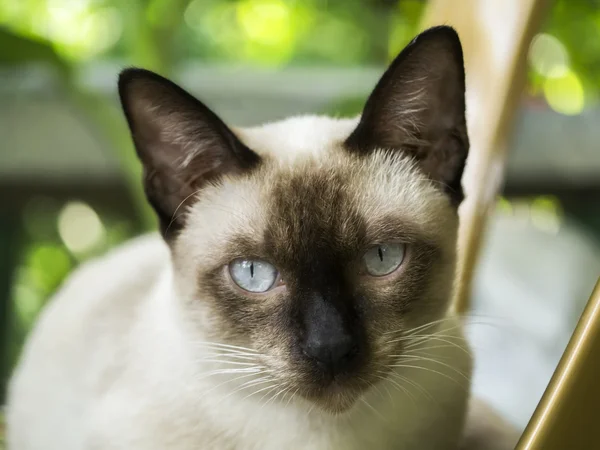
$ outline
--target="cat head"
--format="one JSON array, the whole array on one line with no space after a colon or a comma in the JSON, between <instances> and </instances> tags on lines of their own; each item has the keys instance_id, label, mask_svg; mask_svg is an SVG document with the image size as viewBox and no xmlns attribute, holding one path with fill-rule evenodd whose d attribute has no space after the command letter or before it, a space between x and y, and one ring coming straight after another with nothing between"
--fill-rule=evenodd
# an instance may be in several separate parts
<instances>
[{"instance_id":1,"label":"cat head","mask_svg":"<svg viewBox=\"0 0 600 450\"><path fill-rule=\"evenodd\" d=\"M361 394L386 373L402 353L405 333L444 316L452 293L458 220L457 209L463 197L461 179L469 146L465 121L465 87L462 49L457 35L451 27L436 27L419 34L392 63L371 93L359 118L339 120L314 116L293 118L255 128L232 129L203 104L172 82L145 70L131 69L122 72L119 82L120 97L144 171L144 187L172 253L175 281L186 320L215 348L230 356L235 348L247 348L246 359L254 358L281 384L330 411L339 412L351 406Z\"/></svg>"}]
</instances>

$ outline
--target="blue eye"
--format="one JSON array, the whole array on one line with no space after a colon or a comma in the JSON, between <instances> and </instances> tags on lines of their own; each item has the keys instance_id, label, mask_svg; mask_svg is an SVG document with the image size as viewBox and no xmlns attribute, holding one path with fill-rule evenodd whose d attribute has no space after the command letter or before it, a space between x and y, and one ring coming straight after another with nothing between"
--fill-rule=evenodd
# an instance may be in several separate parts
<instances>
[{"instance_id":1,"label":"blue eye","mask_svg":"<svg viewBox=\"0 0 600 450\"><path fill-rule=\"evenodd\" d=\"M262 293L271 289L275 284L278 278L278 270L272 265L266 262L260 260L240 259L232 261L229 265L229 270L232 280L241 288L247 291L255 293Z\"/></svg>"},{"instance_id":2,"label":"blue eye","mask_svg":"<svg viewBox=\"0 0 600 450\"><path fill-rule=\"evenodd\" d=\"M373 276L383 276L391 273L397 269L401 264L404 258L405 252L405 244L380 244L372 247L365 253L363 258L367 272Z\"/></svg>"}]
</instances>

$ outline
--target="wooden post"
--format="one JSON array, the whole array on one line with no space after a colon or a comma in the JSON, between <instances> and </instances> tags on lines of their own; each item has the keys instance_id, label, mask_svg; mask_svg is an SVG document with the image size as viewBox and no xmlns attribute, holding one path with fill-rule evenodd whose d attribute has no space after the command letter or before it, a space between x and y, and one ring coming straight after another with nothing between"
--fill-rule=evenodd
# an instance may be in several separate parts
<instances>
[{"instance_id":1,"label":"wooden post","mask_svg":"<svg viewBox=\"0 0 600 450\"><path fill-rule=\"evenodd\" d=\"M530 42L538 29L547 2L543 0L431 0L425 13L423 27L446 24L455 27L462 41L467 77L467 117L471 148L463 183L467 197L460 209L461 223L459 234L459 261L454 306L459 313L468 312L471 290L471 284L485 230L486 218L494 206L502 181L506 157L507 140L510 136L511 127L521 99L526 77L526 61Z\"/></svg>"}]
</instances>

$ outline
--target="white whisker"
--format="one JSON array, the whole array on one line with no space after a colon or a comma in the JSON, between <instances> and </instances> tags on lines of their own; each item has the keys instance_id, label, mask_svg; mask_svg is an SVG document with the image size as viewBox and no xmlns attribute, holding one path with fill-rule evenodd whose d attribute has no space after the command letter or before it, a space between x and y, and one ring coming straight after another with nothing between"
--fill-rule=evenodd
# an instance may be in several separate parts
<instances>
[{"instance_id":1,"label":"white whisker","mask_svg":"<svg viewBox=\"0 0 600 450\"><path fill-rule=\"evenodd\" d=\"M237 393L242 391L274 380L271 376L269 379L250 380L252 381L244 384L226 395L221 399L222 401ZM258 392L263 391L261 390L254 392L252 392L248 395L242 399L242 401Z\"/></svg>"},{"instance_id":2,"label":"white whisker","mask_svg":"<svg viewBox=\"0 0 600 450\"><path fill-rule=\"evenodd\" d=\"M411 365L403 364L394 364L396 365L392 365L389 367L406 368L410 368L423 370L431 372L437 374L446 378L457 384L459 386L464 389L466 389L466 387L460 383L458 381L447 374L427 367Z\"/></svg>"},{"instance_id":3,"label":"white whisker","mask_svg":"<svg viewBox=\"0 0 600 450\"><path fill-rule=\"evenodd\" d=\"M291 401L296 395L299 392L300 388L297 388L290 396L286 404L286 409L287 407Z\"/></svg>"},{"instance_id":4,"label":"white whisker","mask_svg":"<svg viewBox=\"0 0 600 450\"><path fill-rule=\"evenodd\" d=\"M228 380L226 380L212 387L204 393L205 395L217 389L222 386L248 377L255 376L260 374L262 373L248 373ZM242 385L243 386L247 385L248 383L252 383L256 381L265 379L268 377L262 377L264 378L260 378L257 380L252 380L244 382Z\"/></svg>"},{"instance_id":5,"label":"white whisker","mask_svg":"<svg viewBox=\"0 0 600 450\"><path fill-rule=\"evenodd\" d=\"M386 420L383 415L372 406L364 397L360 397L361 402L363 403L372 411L379 417L384 421L386 421Z\"/></svg>"},{"instance_id":6,"label":"white whisker","mask_svg":"<svg viewBox=\"0 0 600 450\"><path fill-rule=\"evenodd\" d=\"M448 345L439 344L441 345L436 345L425 347L410 348L404 351L402 355L398 355L398 357L405 355L410 355L416 352L422 352L427 355L433 356L433 354L429 353L425 353L432 350L441 349L457 348L456 347L456 345L452 345L446 344Z\"/></svg>"},{"instance_id":7,"label":"white whisker","mask_svg":"<svg viewBox=\"0 0 600 450\"><path fill-rule=\"evenodd\" d=\"M412 395L408 389L397 381L390 377L389 376L390 374L394 376L397 376L402 381L411 381L406 378L402 377L397 374L393 372L388 373L382 372L379 373L383 373L387 376L381 378L390 382L397 388L403 392L409 398L413 404L414 405L416 406L415 398Z\"/></svg>"},{"instance_id":8,"label":"white whisker","mask_svg":"<svg viewBox=\"0 0 600 450\"><path fill-rule=\"evenodd\" d=\"M276 388L280 385L278 383L274 383L276 384L271 385L253 392L249 394L242 399L242 401L248 398L253 395L255 395L266 390L270 388Z\"/></svg>"},{"instance_id":9,"label":"white whisker","mask_svg":"<svg viewBox=\"0 0 600 450\"><path fill-rule=\"evenodd\" d=\"M234 360L253 361L257 362L257 358L254 356L248 356L233 354L214 353L210 353L210 354L203 355L203 359L200 360L202 361L217 358L230 358Z\"/></svg>"},{"instance_id":10,"label":"white whisker","mask_svg":"<svg viewBox=\"0 0 600 450\"><path fill-rule=\"evenodd\" d=\"M220 348L231 349L241 351L247 353L253 354L257 354L259 353L255 350L250 348L232 345L228 344L212 342L200 341L201 342L196 342L195 345L202 346L211 346Z\"/></svg>"},{"instance_id":11,"label":"white whisker","mask_svg":"<svg viewBox=\"0 0 600 450\"><path fill-rule=\"evenodd\" d=\"M229 364L236 365L253 367L257 367L257 363L246 362L236 361L232 361L213 359L203 359L199 361L212 363Z\"/></svg>"},{"instance_id":12,"label":"white whisker","mask_svg":"<svg viewBox=\"0 0 600 450\"><path fill-rule=\"evenodd\" d=\"M468 355L470 355L470 351L469 351L468 347L460 345L459 343L450 341L446 338L442 338L438 336L431 336L427 338L424 338L420 341L411 343L406 346L404 350L407 351L419 350L419 345L431 341L439 341L459 350Z\"/></svg>"},{"instance_id":13,"label":"white whisker","mask_svg":"<svg viewBox=\"0 0 600 450\"><path fill-rule=\"evenodd\" d=\"M211 376L219 375L234 374L243 373L258 374L265 370L264 368L252 367L247 368L240 368L224 369L220 369L208 372L202 373L201 379L207 378Z\"/></svg>"},{"instance_id":14,"label":"white whisker","mask_svg":"<svg viewBox=\"0 0 600 450\"><path fill-rule=\"evenodd\" d=\"M433 358L424 357L420 355L411 355L407 356L403 354L398 362L401 363L405 361L420 361L420 360L432 362L443 366L448 368L456 373L465 379L465 380L470 381L467 375L455 367L451 365L438 360Z\"/></svg>"},{"instance_id":15,"label":"white whisker","mask_svg":"<svg viewBox=\"0 0 600 450\"><path fill-rule=\"evenodd\" d=\"M291 390L291 387L287 386L285 386L280 390L266 402L265 402L261 408L266 406L268 404L275 401L281 394Z\"/></svg>"}]
</instances>

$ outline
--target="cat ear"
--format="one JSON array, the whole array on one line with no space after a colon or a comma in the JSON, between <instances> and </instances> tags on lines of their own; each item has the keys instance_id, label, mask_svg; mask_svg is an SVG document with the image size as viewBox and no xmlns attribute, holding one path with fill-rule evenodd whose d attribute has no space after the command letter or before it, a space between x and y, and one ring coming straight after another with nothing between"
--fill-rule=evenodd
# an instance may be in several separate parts
<instances>
[{"instance_id":1,"label":"cat ear","mask_svg":"<svg viewBox=\"0 0 600 450\"><path fill-rule=\"evenodd\" d=\"M123 109L129 125L136 150L144 169L144 188L149 201L157 213L163 232L182 227L182 214L188 201L207 183L229 173L241 173L255 167L260 161L259 156L243 144L224 123L210 109L174 83L154 73L139 69L127 69L119 75L119 93Z\"/></svg>"},{"instance_id":2,"label":"cat ear","mask_svg":"<svg viewBox=\"0 0 600 450\"><path fill-rule=\"evenodd\" d=\"M359 124L346 141L347 147L352 151L366 153L376 149L391 149L405 152L417 160L419 166L430 178L443 186L455 205L463 199L461 179L469 147L465 115L465 78L462 49L458 35L451 27L442 26L429 29L418 36L400 53L384 74L367 100Z\"/></svg>"}]
</instances>

